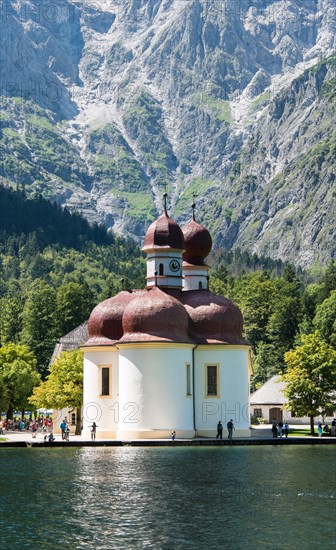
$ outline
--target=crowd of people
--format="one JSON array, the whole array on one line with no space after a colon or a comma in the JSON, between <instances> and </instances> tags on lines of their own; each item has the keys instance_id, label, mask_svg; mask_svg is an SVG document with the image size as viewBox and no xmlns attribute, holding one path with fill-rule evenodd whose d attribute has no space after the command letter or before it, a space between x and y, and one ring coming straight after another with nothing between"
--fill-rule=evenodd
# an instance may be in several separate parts
<instances>
[{"instance_id":1,"label":"crowd of people","mask_svg":"<svg viewBox=\"0 0 336 550\"><path fill-rule=\"evenodd\" d=\"M284 425L281 419L277 424L275 418L272 423L272 427L271 429L273 438L278 438L278 434L280 438L282 438L284 434L286 438L288 437L289 433L289 425L286 421Z\"/></svg>"},{"instance_id":2,"label":"crowd of people","mask_svg":"<svg viewBox=\"0 0 336 550\"><path fill-rule=\"evenodd\" d=\"M284 425L281 419L277 424L275 417L274 418L271 429L273 437L274 438L280 437L281 439L285 434L285 437L288 437L289 431L289 426L286 421ZM317 421L317 429L318 435L320 438L324 434L327 436L336 436L336 419L332 419L331 426L330 428L327 422L323 427L322 421Z\"/></svg>"},{"instance_id":3,"label":"crowd of people","mask_svg":"<svg viewBox=\"0 0 336 550\"><path fill-rule=\"evenodd\" d=\"M24 418L22 419L14 418L11 420L3 419L0 424L1 430L2 435L7 431L13 431L17 430L21 432L26 431L30 431L35 438L37 431L46 432L50 432L52 429L52 420L48 414L45 418L40 416L34 419L30 417L31 418Z\"/></svg>"}]
</instances>

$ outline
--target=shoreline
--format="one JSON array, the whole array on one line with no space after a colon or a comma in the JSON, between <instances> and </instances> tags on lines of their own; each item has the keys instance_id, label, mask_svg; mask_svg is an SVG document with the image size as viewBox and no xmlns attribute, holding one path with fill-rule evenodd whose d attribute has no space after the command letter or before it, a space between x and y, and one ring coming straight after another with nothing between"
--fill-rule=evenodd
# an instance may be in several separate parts
<instances>
[{"instance_id":1,"label":"shoreline","mask_svg":"<svg viewBox=\"0 0 336 550\"><path fill-rule=\"evenodd\" d=\"M271 445L275 446L302 445L331 445L336 444L336 437L327 437L321 438L309 436L303 437L294 437L285 438L234 438L231 440L225 439L221 440L200 438L170 441L170 439L164 439L156 440L152 439L148 440L141 439L137 440L99 440L93 441L80 439L67 441L57 440L53 442L26 440L16 441L12 440L6 441L0 441L0 448L41 448L64 447L172 447L195 446L240 446Z\"/></svg>"}]
</instances>

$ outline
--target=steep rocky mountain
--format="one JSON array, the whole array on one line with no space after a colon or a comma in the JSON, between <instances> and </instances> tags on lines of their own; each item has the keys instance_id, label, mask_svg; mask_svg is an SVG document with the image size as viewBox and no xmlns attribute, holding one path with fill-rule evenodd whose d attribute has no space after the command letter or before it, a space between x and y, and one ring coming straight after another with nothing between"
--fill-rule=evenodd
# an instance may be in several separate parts
<instances>
[{"instance_id":1,"label":"steep rocky mountain","mask_svg":"<svg viewBox=\"0 0 336 550\"><path fill-rule=\"evenodd\" d=\"M1 90L0 151L0 177L6 185L25 186L27 194L36 192L81 212L90 220L102 222L118 233L131 235L140 241L148 224L161 210L161 195L167 189L172 214L181 223L189 217L193 193L197 194L198 216L214 232L216 247L243 249L295 262L303 266L325 261L335 255L335 140L336 60L335 56L336 8L334 0L64 0L44 3L39 0L9 0L1 4L0 67Z\"/></svg>"}]
</instances>

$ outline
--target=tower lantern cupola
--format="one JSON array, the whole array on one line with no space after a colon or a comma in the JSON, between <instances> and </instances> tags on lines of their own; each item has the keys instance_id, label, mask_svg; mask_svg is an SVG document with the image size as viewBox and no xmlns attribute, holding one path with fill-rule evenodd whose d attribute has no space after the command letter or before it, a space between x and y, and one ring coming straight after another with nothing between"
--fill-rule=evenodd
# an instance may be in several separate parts
<instances>
[{"instance_id":1,"label":"tower lantern cupola","mask_svg":"<svg viewBox=\"0 0 336 550\"><path fill-rule=\"evenodd\" d=\"M162 288L169 288L182 289L182 255L184 251L184 239L182 231L178 224L168 216L166 205L167 194L165 192L164 197L164 213L150 225L146 233L144 245L142 249L147 255L147 288L151 288L155 286Z\"/></svg>"}]
</instances>

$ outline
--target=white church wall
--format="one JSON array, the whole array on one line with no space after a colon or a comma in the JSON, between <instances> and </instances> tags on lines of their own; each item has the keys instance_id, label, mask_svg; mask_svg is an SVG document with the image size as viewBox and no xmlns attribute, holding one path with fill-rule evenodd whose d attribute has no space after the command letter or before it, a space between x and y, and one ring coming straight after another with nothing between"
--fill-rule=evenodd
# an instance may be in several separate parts
<instances>
[{"instance_id":1,"label":"white church wall","mask_svg":"<svg viewBox=\"0 0 336 550\"><path fill-rule=\"evenodd\" d=\"M195 373L196 425L197 435L207 437L214 437L216 433L216 427L219 420L223 423L224 430L223 435L227 435L226 424L231 418L235 427L234 436L250 437L249 390L248 347L213 345L200 346L195 349ZM216 396L207 396L207 365L218 365L218 389Z\"/></svg>"},{"instance_id":2,"label":"white church wall","mask_svg":"<svg viewBox=\"0 0 336 550\"><path fill-rule=\"evenodd\" d=\"M97 438L115 438L118 424L118 415L117 415L119 395L118 396L119 376L119 370L118 351L114 348L108 348L104 350L94 351L86 351L84 355L84 380L83 407L83 436L90 438L91 434L90 427L94 421L97 425ZM110 368L109 395L102 395L102 368Z\"/></svg>"},{"instance_id":3,"label":"white church wall","mask_svg":"<svg viewBox=\"0 0 336 550\"><path fill-rule=\"evenodd\" d=\"M117 434L118 438L126 439L139 438L152 438L169 437L172 430L176 431L178 437L193 437L195 433L193 427L193 407L192 396L187 396L187 364L191 365L192 353L192 347L187 345L147 344L142 345L120 346L119 367L119 429Z\"/></svg>"}]
</instances>

